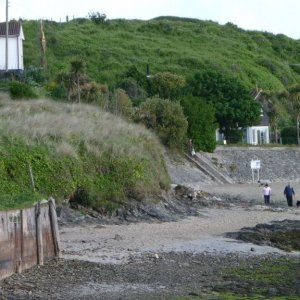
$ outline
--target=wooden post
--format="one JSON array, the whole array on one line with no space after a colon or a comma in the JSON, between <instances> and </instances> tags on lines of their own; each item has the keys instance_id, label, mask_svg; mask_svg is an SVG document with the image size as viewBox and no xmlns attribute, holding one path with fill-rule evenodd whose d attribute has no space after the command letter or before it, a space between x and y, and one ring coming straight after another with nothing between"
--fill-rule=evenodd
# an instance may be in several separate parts
<instances>
[{"instance_id":1,"label":"wooden post","mask_svg":"<svg viewBox=\"0 0 300 300\"><path fill-rule=\"evenodd\" d=\"M20 224L21 228L20 231L20 259L17 266L17 273L21 273L22 272L22 268L24 259L24 210L22 210L24 209L20 210Z\"/></svg>"},{"instance_id":2,"label":"wooden post","mask_svg":"<svg viewBox=\"0 0 300 300\"><path fill-rule=\"evenodd\" d=\"M52 234L53 238L54 248L55 255L58 257L60 257L60 242L58 225L57 218L55 201L53 198L49 198L48 203L49 201L49 206L50 218Z\"/></svg>"},{"instance_id":3,"label":"wooden post","mask_svg":"<svg viewBox=\"0 0 300 300\"><path fill-rule=\"evenodd\" d=\"M30 163L28 163L29 168L29 172L31 183L33 190L34 192L35 190L35 186L33 174L32 169Z\"/></svg>"},{"instance_id":4,"label":"wooden post","mask_svg":"<svg viewBox=\"0 0 300 300\"><path fill-rule=\"evenodd\" d=\"M6 47L5 54L5 69L7 73L8 70L8 43L9 29L8 12L8 0L6 0L6 36L5 49Z\"/></svg>"},{"instance_id":5,"label":"wooden post","mask_svg":"<svg viewBox=\"0 0 300 300\"><path fill-rule=\"evenodd\" d=\"M37 249L37 261L38 265L43 265L44 263L43 243L42 229L41 212L41 206L40 201L36 204L35 208L36 214L36 231Z\"/></svg>"}]
</instances>

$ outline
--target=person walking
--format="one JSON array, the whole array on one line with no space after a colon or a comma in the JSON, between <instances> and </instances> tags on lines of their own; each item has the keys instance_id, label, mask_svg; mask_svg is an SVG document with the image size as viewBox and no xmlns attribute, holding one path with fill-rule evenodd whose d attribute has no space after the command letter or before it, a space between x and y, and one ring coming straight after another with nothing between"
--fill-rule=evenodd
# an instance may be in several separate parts
<instances>
[{"instance_id":1,"label":"person walking","mask_svg":"<svg viewBox=\"0 0 300 300\"><path fill-rule=\"evenodd\" d=\"M270 203L271 190L270 186L268 186L267 182L263 188L263 192L262 190L263 194L264 200L265 205L269 205Z\"/></svg>"},{"instance_id":2,"label":"person walking","mask_svg":"<svg viewBox=\"0 0 300 300\"><path fill-rule=\"evenodd\" d=\"M288 183L285 188L284 190L284 194L286 197L288 206L293 206L293 197L295 194L295 192L293 188L290 184L291 183Z\"/></svg>"}]
</instances>

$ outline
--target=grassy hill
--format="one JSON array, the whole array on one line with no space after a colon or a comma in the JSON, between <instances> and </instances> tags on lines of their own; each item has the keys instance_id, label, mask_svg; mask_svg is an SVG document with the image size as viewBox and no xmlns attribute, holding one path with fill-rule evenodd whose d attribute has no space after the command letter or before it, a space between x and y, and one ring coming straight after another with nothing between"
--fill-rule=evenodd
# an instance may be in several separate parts
<instances>
[{"instance_id":1,"label":"grassy hill","mask_svg":"<svg viewBox=\"0 0 300 300\"><path fill-rule=\"evenodd\" d=\"M9 100L6 95L0 93L0 181L0 209L4 209L25 204L29 202L32 206L33 199L52 196L59 200L71 197L77 189L77 199L81 204L90 206L101 212L112 211L129 199L140 200L148 196L159 195L162 189L167 189L170 183L163 157L163 149L155 136L141 126L129 123L94 106L89 105L60 103L49 100L15 101ZM30 167L33 173L35 193L31 183L29 173Z\"/></svg>"},{"instance_id":2,"label":"grassy hill","mask_svg":"<svg viewBox=\"0 0 300 300\"><path fill-rule=\"evenodd\" d=\"M44 29L47 46L46 54L48 73L51 78L62 70L68 70L70 59L81 57L86 64L86 73L92 79L100 83L106 83L112 88L118 84L119 79L130 66L134 66L144 74L148 63L152 73L163 72L170 72L187 77L202 69L217 69L234 74L238 77L250 88L258 87L266 90L277 91L284 90L286 87L300 82L300 41L291 39L283 35L274 35L266 32L250 31L245 31L230 23L223 26L211 21L204 21L193 19L186 19L171 17L160 17L149 21L133 20L107 20L103 23L97 25L89 19L76 19L68 22L60 23L49 21L44 21ZM24 52L25 67L40 66L41 53L39 44L40 30L40 23L36 21L23 21L25 37Z\"/></svg>"},{"instance_id":3,"label":"grassy hill","mask_svg":"<svg viewBox=\"0 0 300 300\"><path fill-rule=\"evenodd\" d=\"M33 196L52 196L59 200L72 195L77 191L77 195L82 204L86 204L100 211L112 211L129 199L140 200L148 196L156 196L164 189L168 189L170 182L163 158L163 149L157 138L143 127L126 121L102 110L96 105L78 104L68 104L48 100L12 101L0 94L0 183L0 210L31 201ZM125 73L136 68L140 74L146 74L146 66L150 65L151 73L170 72L188 79L200 70L215 70L237 76L248 89L261 88L265 91L278 92L300 83L300 41L294 40L282 35L273 35L265 32L245 31L230 23L223 26L213 22L169 17L161 17L149 21L131 20L110 20L97 24L89 19L77 19L63 23L44 21L44 30L46 41L46 68L40 73L42 53L40 43L40 21L23 21L25 38L24 47L24 60L26 73L36 69L36 75L46 77L45 81L40 85L34 80L30 83L41 89L41 94L45 93L43 89L45 85L49 85L59 73L69 71L71 61L80 58L86 65L85 74L92 80L109 87L109 91L113 91L126 76ZM285 107L289 107L288 103L282 102L279 110L284 119L289 118ZM35 194L29 177L28 168L32 169L35 182ZM108 91L105 96L114 97Z\"/></svg>"}]
</instances>

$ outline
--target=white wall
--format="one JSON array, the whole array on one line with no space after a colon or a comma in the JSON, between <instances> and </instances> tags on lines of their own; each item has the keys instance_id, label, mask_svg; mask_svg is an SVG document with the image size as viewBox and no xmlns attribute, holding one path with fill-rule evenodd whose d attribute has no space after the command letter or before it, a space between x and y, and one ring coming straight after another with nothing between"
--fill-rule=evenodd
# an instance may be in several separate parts
<instances>
[{"instance_id":1,"label":"white wall","mask_svg":"<svg viewBox=\"0 0 300 300\"><path fill-rule=\"evenodd\" d=\"M23 60L23 50L22 39L17 37L9 37L8 40L8 70L22 70L24 69ZM6 70L6 38L4 37L0 37L0 70Z\"/></svg>"},{"instance_id":2,"label":"white wall","mask_svg":"<svg viewBox=\"0 0 300 300\"><path fill-rule=\"evenodd\" d=\"M255 145L262 144L268 144L270 143L269 132L269 127L267 126L252 126L254 127L250 127L246 128L246 143L249 144Z\"/></svg>"}]
</instances>

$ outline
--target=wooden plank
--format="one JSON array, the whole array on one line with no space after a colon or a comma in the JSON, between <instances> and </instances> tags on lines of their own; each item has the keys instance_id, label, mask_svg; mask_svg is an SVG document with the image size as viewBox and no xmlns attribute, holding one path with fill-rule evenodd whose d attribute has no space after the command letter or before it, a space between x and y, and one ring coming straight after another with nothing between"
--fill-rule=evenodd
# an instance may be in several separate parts
<instances>
[{"instance_id":1,"label":"wooden plank","mask_svg":"<svg viewBox=\"0 0 300 300\"><path fill-rule=\"evenodd\" d=\"M40 201L36 204L35 208L36 214L36 231L37 249L37 261L38 265L43 265L44 263L43 243L42 221L41 208L41 206Z\"/></svg>"},{"instance_id":2,"label":"wooden plank","mask_svg":"<svg viewBox=\"0 0 300 300\"><path fill-rule=\"evenodd\" d=\"M49 201L50 217L52 234L53 236L53 240L55 255L58 257L60 257L60 242L58 225L57 218L55 202L56 201L52 198L50 198Z\"/></svg>"}]
</instances>

